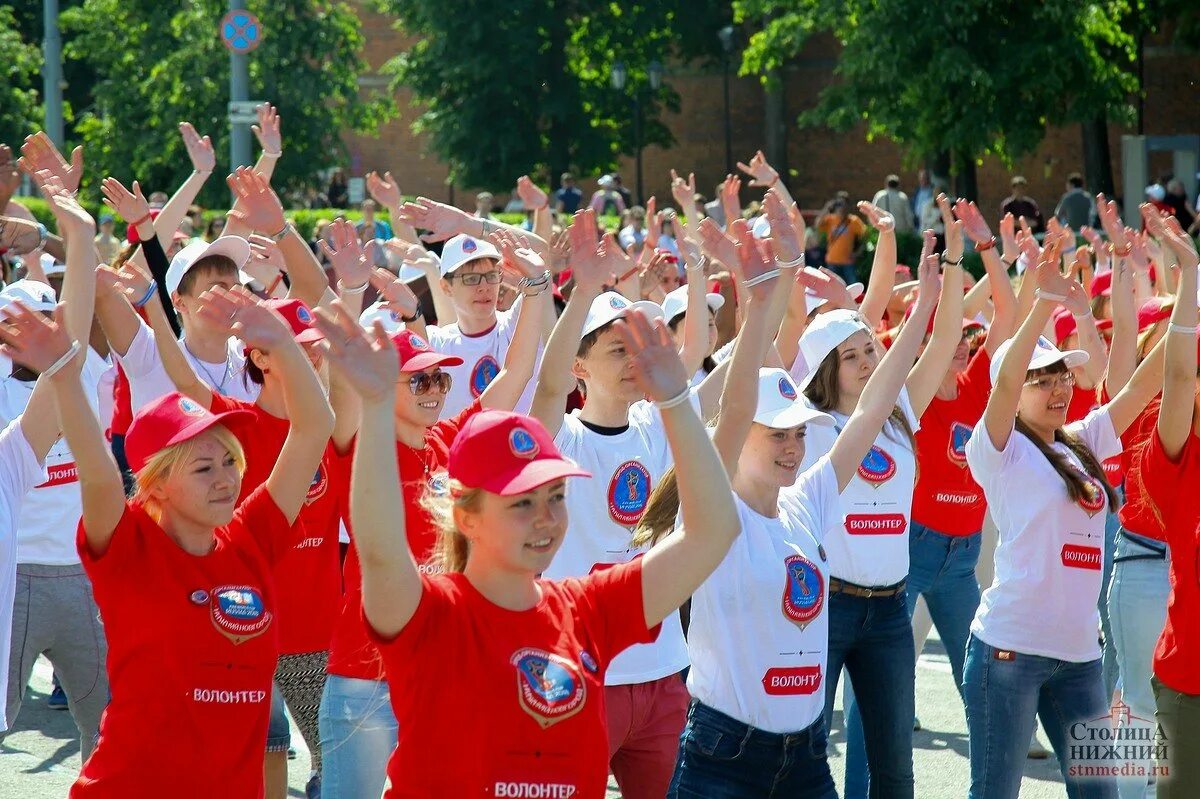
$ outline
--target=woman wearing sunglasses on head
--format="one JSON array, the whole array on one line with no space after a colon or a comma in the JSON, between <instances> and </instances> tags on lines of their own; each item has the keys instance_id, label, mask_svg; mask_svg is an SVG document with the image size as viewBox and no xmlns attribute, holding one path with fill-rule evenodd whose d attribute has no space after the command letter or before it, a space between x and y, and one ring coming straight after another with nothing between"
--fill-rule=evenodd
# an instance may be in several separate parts
<instances>
[{"instance_id":1,"label":"woman wearing sunglasses on head","mask_svg":"<svg viewBox=\"0 0 1200 799\"><path fill-rule=\"evenodd\" d=\"M635 313L617 324L632 355L630 372L661 410L678 469L684 527L637 560L556 582L538 579L561 544L568 522L564 501L565 477L582 475L577 465L561 457L541 423L514 413L484 412L467 422L452 447L448 463L449 494L429 499L441 522L439 549L447 574L424 574L397 528L408 520L405 507L393 490L399 476L389 442L395 432L396 356L379 325L366 336L344 315L320 323L331 344L330 356L363 396L364 412L352 478L351 513L363 571L362 614L383 656L397 718L402 719L398 744L389 764L386 798L438 796L570 796L580 799L603 798L609 769L603 674L612 658L631 645L651 640L663 619L678 608L724 557L738 525L729 485L713 446L689 402L688 377L665 327Z\"/></svg>"},{"instance_id":2,"label":"woman wearing sunglasses on head","mask_svg":"<svg viewBox=\"0 0 1200 799\"><path fill-rule=\"evenodd\" d=\"M512 410L533 375L540 336L540 318L552 300L548 283L527 289L517 316L516 328L501 370L477 398L452 417L438 421L455 382L448 369L464 364L461 357L435 351L426 339L411 330L402 330L390 337L400 362L393 406L393 447L403 501L408 546L423 573L441 570L431 563L436 535L434 522L422 504L428 493L445 494L447 484L446 471L451 446L467 420L484 409ZM383 664L362 620L362 581L359 552L351 523L351 544L343 566L344 593L330 648L328 676L320 708L320 725L323 755L321 788L324 799L350 799L379 795L384 788L386 763L397 742L397 721L388 700ZM500 237L501 262L527 273L546 270L540 258L513 239ZM386 299L412 296L394 276L386 283L377 269L373 281Z\"/></svg>"},{"instance_id":3,"label":"woman wearing sunglasses on head","mask_svg":"<svg viewBox=\"0 0 1200 799\"><path fill-rule=\"evenodd\" d=\"M1120 436L1152 398L1160 379L1156 359L1145 362L1113 400L1076 423L1066 424L1073 372L1088 356L1083 351L1060 351L1040 334L1059 302L1079 316L1088 312L1088 296L1080 284L1060 273L1058 266L1064 236L1052 236L1033 274L1038 290L1033 308L1013 339L998 348L991 370L993 389L983 416L966 445L968 466L982 488L999 532L993 584L984 593L972 626L964 668L963 693L967 709L972 776L969 799L1017 799L1029 739L1039 716L1057 754L1071 799L1116 796L1113 781L1079 779L1069 771L1069 730L1073 724L1106 715L1109 705L1102 679L1098 608L1106 507L1114 500L1100 462L1120 452Z\"/></svg>"}]
</instances>

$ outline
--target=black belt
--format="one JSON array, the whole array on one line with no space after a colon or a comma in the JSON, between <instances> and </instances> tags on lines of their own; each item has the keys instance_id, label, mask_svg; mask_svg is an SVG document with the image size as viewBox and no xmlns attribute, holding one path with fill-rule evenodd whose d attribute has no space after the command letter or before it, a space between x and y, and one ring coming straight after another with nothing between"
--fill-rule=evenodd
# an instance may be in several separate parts
<instances>
[{"instance_id":1,"label":"black belt","mask_svg":"<svg viewBox=\"0 0 1200 799\"><path fill-rule=\"evenodd\" d=\"M1130 533L1122 528L1117 533L1127 541L1147 551L1142 553L1122 555L1114 558L1113 564L1143 560L1165 560L1168 552L1167 546L1137 534Z\"/></svg>"},{"instance_id":2,"label":"black belt","mask_svg":"<svg viewBox=\"0 0 1200 799\"><path fill-rule=\"evenodd\" d=\"M878 587L866 587L844 581L834 577L829 578L829 591L835 593L844 593L848 595L866 598L894 596L904 590L906 586L905 579L893 585Z\"/></svg>"}]
</instances>

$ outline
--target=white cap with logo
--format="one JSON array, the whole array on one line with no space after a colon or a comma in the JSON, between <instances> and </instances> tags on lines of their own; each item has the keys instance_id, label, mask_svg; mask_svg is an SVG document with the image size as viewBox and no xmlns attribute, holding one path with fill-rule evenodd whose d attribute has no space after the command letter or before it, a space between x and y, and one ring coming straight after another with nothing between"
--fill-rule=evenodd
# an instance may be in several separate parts
<instances>
[{"instance_id":1,"label":"white cap with logo","mask_svg":"<svg viewBox=\"0 0 1200 799\"><path fill-rule=\"evenodd\" d=\"M835 423L832 416L811 407L799 397L799 391L788 373L781 368L763 368L759 372L758 399L755 415L753 421L774 429L786 429L805 424L814 424L831 426Z\"/></svg>"},{"instance_id":2,"label":"white cap with logo","mask_svg":"<svg viewBox=\"0 0 1200 799\"><path fill-rule=\"evenodd\" d=\"M598 329L623 316L631 310L640 310L649 320L662 319L664 315L662 307L650 301L631 302L620 294L612 291L605 291L594 299L586 317L581 337L585 337Z\"/></svg>"},{"instance_id":3,"label":"white cap with logo","mask_svg":"<svg viewBox=\"0 0 1200 799\"><path fill-rule=\"evenodd\" d=\"M1063 361L1068 369L1086 364L1090 357L1086 351L1078 350L1060 350L1044 336L1039 336L1030 361L1026 369L1031 370L1041 369L1059 362ZM994 385L1000 373L1002 359L1012 346L1013 338L1002 343L997 349L991 360L989 371L991 381Z\"/></svg>"},{"instance_id":4,"label":"white cap with logo","mask_svg":"<svg viewBox=\"0 0 1200 799\"><path fill-rule=\"evenodd\" d=\"M798 387L802 390L811 382L824 359L842 343L856 333L861 331L871 335L871 330L858 313L847 309L836 309L817 316L804 332L799 341L801 353L810 370Z\"/></svg>"},{"instance_id":5,"label":"white cap with logo","mask_svg":"<svg viewBox=\"0 0 1200 799\"><path fill-rule=\"evenodd\" d=\"M662 308L666 321L670 322L687 310L688 298L688 289L686 285L669 292L665 297ZM725 299L722 295L714 293L706 293L705 298L709 309L714 313L725 305Z\"/></svg>"},{"instance_id":6,"label":"white cap with logo","mask_svg":"<svg viewBox=\"0 0 1200 799\"><path fill-rule=\"evenodd\" d=\"M239 270L238 283L247 284L254 280L242 270L250 257L250 245L246 239L236 236L221 236L211 243L196 241L189 244L179 251L172 260L166 274L165 280L167 291L172 294L176 292L186 273L200 260L212 256L222 256L231 260Z\"/></svg>"},{"instance_id":7,"label":"white cap with logo","mask_svg":"<svg viewBox=\"0 0 1200 799\"><path fill-rule=\"evenodd\" d=\"M479 239L463 234L459 234L448 240L444 246L441 254L440 271L443 278L465 264L476 259L487 258L499 261L501 257L499 250L490 242L485 239Z\"/></svg>"},{"instance_id":8,"label":"white cap with logo","mask_svg":"<svg viewBox=\"0 0 1200 799\"><path fill-rule=\"evenodd\" d=\"M7 285L0 293L0 308L7 306L18 300L33 312L53 312L57 304L56 296L52 287L42 282L29 279L23 279Z\"/></svg>"},{"instance_id":9,"label":"white cap with logo","mask_svg":"<svg viewBox=\"0 0 1200 799\"><path fill-rule=\"evenodd\" d=\"M368 330L372 329L373 323L377 320L381 322L386 333L390 336L403 329L404 325L398 313L389 308L381 302L377 302L363 311L359 318L359 322L362 327Z\"/></svg>"}]
</instances>

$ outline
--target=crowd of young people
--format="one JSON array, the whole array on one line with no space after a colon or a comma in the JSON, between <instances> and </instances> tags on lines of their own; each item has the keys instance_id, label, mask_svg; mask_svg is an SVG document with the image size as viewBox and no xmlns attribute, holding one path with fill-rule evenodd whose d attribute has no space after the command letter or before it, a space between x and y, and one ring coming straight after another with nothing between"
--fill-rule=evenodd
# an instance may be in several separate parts
<instances>
[{"instance_id":1,"label":"crowd of young people","mask_svg":"<svg viewBox=\"0 0 1200 799\"><path fill-rule=\"evenodd\" d=\"M269 180L283 145L278 114L260 108L262 159L227 176L234 200L221 236L171 250L182 217L216 163L208 139L180 126L196 172L155 214L136 183L102 180L105 204L129 223L128 245L111 261L99 259L94 221L76 200L84 160L66 161L42 133L24 142L21 164L47 199L58 223L54 243L7 210L0 220L0 244L25 262L28 275L0 291L0 349L12 374L1 383L0 673L8 679L0 730L14 722L36 657L48 656L67 695L85 761L72 797L286 796L290 714L312 755L309 797L603 797L610 773L625 797L837 797L826 754L838 683L844 683L848 797L914 797L915 662L928 629L913 618L922 600L945 646L970 733L970 799L1016 798L1028 743L1040 717L1072 797L1184 797L1200 789L1200 686L1196 678L1200 505L1186 486L1198 456L1197 248L1174 220L1144 206L1145 232L1125 228L1111 202L1097 198L1105 235L1051 225L1042 241L1010 215L991 225L971 202L937 197L945 247L927 230L914 282L897 286L895 219L867 202L858 211L878 236L867 288L805 265L806 220L761 152L742 168L766 191L756 218L703 219L692 181L673 175L672 248L603 231L591 208L556 220L545 193L523 177L517 187L534 215L527 231L423 198L405 203L390 172L367 183L395 225L384 260L349 222L331 222L315 253L287 219ZM1156 720L1158 773L1078 770L1080 728ZM54 245L66 256L57 282L41 270L41 250ZM981 254L985 274L967 289L966 245Z\"/></svg>"}]
</instances>

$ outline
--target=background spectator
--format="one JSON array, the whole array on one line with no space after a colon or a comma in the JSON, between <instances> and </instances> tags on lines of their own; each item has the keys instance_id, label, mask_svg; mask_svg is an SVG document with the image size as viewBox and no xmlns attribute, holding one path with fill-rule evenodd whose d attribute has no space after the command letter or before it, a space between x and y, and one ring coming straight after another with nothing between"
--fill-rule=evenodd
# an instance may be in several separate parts
<instances>
[{"instance_id":1,"label":"background spectator","mask_svg":"<svg viewBox=\"0 0 1200 799\"><path fill-rule=\"evenodd\" d=\"M1077 231L1086 226L1091 226L1095 224L1096 216L1096 208L1094 200L1085 190L1083 177L1078 173L1071 173L1067 179L1066 191L1055 208L1055 216L1062 223Z\"/></svg>"},{"instance_id":2,"label":"background spectator","mask_svg":"<svg viewBox=\"0 0 1200 799\"><path fill-rule=\"evenodd\" d=\"M876 193L872 201L877 206L887 213L891 214L895 220L896 229L907 230L914 228L915 218L908 196L900 188L900 178L894 174L889 174L885 182L885 188Z\"/></svg>"},{"instance_id":3,"label":"background spectator","mask_svg":"<svg viewBox=\"0 0 1200 799\"><path fill-rule=\"evenodd\" d=\"M330 208L345 208L349 202L347 181L343 170L336 169L330 179L330 182L326 194Z\"/></svg>"},{"instance_id":4,"label":"background spectator","mask_svg":"<svg viewBox=\"0 0 1200 799\"><path fill-rule=\"evenodd\" d=\"M553 195L554 207L559 213L574 214L579 208L582 203L582 192L576 185L574 176L569 172L564 172L560 179L560 188Z\"/></svg>"},{"instance_id":5,"label":"background spectator","mask_svg":"<svg viewBox=\"0 0 1200 799\"><path fill-rule=\"evenodd\" d=\"M619 173L613 172L611 176L613 188L621 196L626 208L633 207L633 199L630 191L623 186L622 178Z\"/></svg>"},{"instance_id":6,"label":"background spectator","mask_svg":"<svg viewBox=\"0 0 1200 799\"><path fill-rule=\"evenodd\" d=\"M831 202L828 212L818 222L817 228L826 238L826 265L848 284L856 282L855 262L860 242L866 231L866 225L861 219L849 213L849 202L840 195Z\"/></svg>"},{"instance_id":7,"label":"background spectator","mask_svg":"<svg viewBox=\"0 0 1200 799\"><path fill-rule=\"evenodd\" d=\"M598 188L588 204L597 215L608 215L623 214L627 206L621 194L616 191L612 175L602 175L598 181Z\"/></svg>"},{"instance_id":8,"label":"background spectator","mask_svg":"<svg viewBox=\"0 0 1200 799\"><path fill-rule=\"evenodd\" d=\"M1014 176L1011 181L1011 187L1012 191L1009 197L1003 201L1000 207L1000 219L1007 213L1012 213L1015 219L1019 220L1023 216L1030 226L1034 233L1044 232L1045 228L1044 220L1039 207L1033 199L1023 194L1027 181L1023 176Z\"/></svg>"},{"instance_id":9,"label":"background spectator","mask_svg":"<svg viewBox=\"0 0 1200 799\"><path fill-rule=\"evenodd\" d=\"M113 235L114 225L114 219L111 213L105 213L100 216L99 223L99 231L95 238L95 244L101 261L110 265L116 258L120 251L122 242Z\"/></svg>"},{"instance_id":10,"label":"background spectator","mask_svg":"<svg viewBox=\"0 0 1200 799\"><path fill-rule=\"evenodd\" d=\"M931 180L928 170L921 168L918 172L918 179L917 186L911 197L913 214L917 225L917 231L925 228L920 223L926 203L933 199L937 193Z\"/></svg>"}]
</instances>

